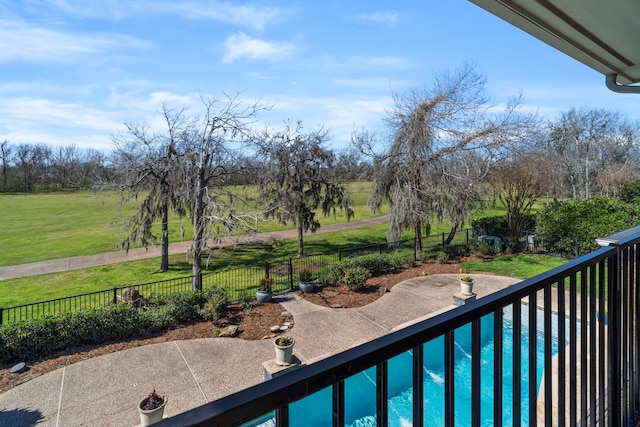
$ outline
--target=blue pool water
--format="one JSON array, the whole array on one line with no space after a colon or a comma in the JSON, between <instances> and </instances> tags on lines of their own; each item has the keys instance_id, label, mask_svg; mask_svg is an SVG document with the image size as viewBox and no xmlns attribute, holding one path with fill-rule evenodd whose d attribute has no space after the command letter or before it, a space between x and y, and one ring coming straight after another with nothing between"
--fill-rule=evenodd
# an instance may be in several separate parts
<instances>
[{"instance_id":1,"label":"blue pool water","mask_svg":"<svg viewBox=\"0 0 640 427\"><path fill-rule=\"evenodd\" d=\"M425 426L444 426L444 338L442 337L424 344L424 412ZM411 352L406 352L388 361L389 382L388 402L389 426L412 426L412 403ZM375 368L371 368L345 380L345 415L347 426L352 427L376 426ZM455 336L455 426L467 426L471 424L470 404L471 400L471 324L456 330ZM493 425L493 356L494 348L492 315L481 320L481 413L482 425ZM327 388L290 406L290 425L307 427L331 425L331 389ZM513 326L506 312L503 330L503 425L512 425L512 371ZM522 353L525 357L522 363L522 425L528 425L528 363L526 356L529 347L527 325L521 328ZM543 351L543 334L537 333L537 375L539 387L544 368ZM557 339L553 339L552 353L557 354ZM273 425L272 419L261 424L265 426ZM523 319L527 318L523 308Z\"/></svg>"}]
</instances>

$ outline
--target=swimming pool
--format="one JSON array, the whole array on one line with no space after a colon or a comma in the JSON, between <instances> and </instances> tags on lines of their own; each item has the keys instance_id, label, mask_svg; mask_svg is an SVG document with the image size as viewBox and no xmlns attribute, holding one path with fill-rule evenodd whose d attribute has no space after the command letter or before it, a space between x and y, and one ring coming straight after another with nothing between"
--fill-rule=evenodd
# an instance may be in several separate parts
<instances>
[{"instance_id":1,"label":"swimming pool","mask_svg":"<svg viewBox=\"0 0 640 427\"><path fill-rule=\"evenodd\" d=\"M444 338L440 337L424 344L424 383L423 387L425 424L431 426L444 426ZM388 361L388 413L390 426L412 426L412 353L408 351ZM345 380L345 419L348 427L367 427L376 425L376 411L375 366ZM467 426L471 424L471 325L467 325L455 331L455 426ZM492 425L493 415L493 316L487 316L481 320L481 413L482 425ZM302 426L306 427L331 425L331 389L327 388L290 405L289 412L291 426ZM503 425L512 425L512 364L513 326L509 309L505 310L503 328ZM528 426L528 360L523 356L522 365L522 424ZM538 389L544 368L543 347L544 337L539 330L537 336L537 367ZM527 355L529 343L528 326L525 320L521 327L522 354ZM555 326L551 353L556 354L558 350L557 335ZM264 426L275 425L272 418L256 425ZM527 320L527 306L523 304L522 319ZM542 326L542 312L538 309L538 327Z\"/></svg>"}]
</instances>

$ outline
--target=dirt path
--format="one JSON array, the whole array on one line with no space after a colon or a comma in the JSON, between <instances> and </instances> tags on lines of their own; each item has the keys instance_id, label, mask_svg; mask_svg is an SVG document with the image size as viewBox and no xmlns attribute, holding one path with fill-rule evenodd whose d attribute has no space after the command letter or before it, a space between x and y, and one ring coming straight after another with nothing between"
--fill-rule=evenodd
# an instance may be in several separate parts
<instances>
[{"instance_id":1,"label":"dirt path","mask_svg":"<svg viewBox=\"0 0 640 427\"><path fill-rule=\"evenodd\" d=\"M49 273L66 271L142 259L160 257L161 253L160 246L146 248L133 249L128 252L122 251L37 262L33 263L0 267L0 280L17 278ZM285 230L273 232L259 233L251 236L229 237L222 238L218 246L225 247L236 245L279 240L296 237L297 230ZM326 233L364 227L388 222L388 215L356 221L321 226L316 234ZM183 254L187 252L192 242L188 241L170 244L169 254Z\"/></svg>"}]
</instances>

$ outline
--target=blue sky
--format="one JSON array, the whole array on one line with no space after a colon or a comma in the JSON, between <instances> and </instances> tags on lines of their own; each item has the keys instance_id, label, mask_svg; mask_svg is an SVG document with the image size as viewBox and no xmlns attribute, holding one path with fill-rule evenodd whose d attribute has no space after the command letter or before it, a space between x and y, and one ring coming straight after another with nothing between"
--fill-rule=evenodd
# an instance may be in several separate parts
<instances>
[{"instance_id":1,"label":"blue sky","mask_svg":"<svg viewBox=\"0 0 640 427\"><path fill-rule=\"evenodd\" d=\"M620 111L632 120L640 119L640 97L613 93L606 89L603 76L506 23L469 2L461 0L433 1L284 1L73 0L0 0L0 141L7 139L11 144L36 143L111 150L112 136L124 131L124 122L157 124L162 101L177 108L187 106L194 115L200 110L200 95L217 99L224 93L240 93L241 98L273 104L273 108L262 120L278 127L285 120L302 120L308 130L323 125L331 130L333 148L345 148L354 128L381 129L384 112L391 107L391 95L429 85L434 72L454 69L471 60L487 78L489 95L498 104L521 92L524 98L523 108L550 119L572 107L606 108Z\"/></svg>"}]
</instances>

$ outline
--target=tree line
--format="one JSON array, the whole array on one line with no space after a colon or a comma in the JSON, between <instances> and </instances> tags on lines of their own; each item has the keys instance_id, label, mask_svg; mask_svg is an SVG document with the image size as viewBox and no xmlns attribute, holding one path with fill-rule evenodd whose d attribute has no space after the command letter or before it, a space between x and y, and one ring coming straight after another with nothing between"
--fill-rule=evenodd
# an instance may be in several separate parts
<instances>
[{"instance_id":1,"label":"tree line","mask_svg":"<svg viewBox=\"0 0 640 427\"><path fill-rule=\"evenodd\" d=\"M458 69L435 74L429 85L393 95L393 104L383 118L385 131L354 130L350 146L339 152L327 148L331 135L328 129L307 130L300 121L288 121L278 128L262 124L260 114L272 107L259 102L243 102L237 95L211 99L203 97L199 114L189 115L185 107L162 105L162 128L152 128L148 123L126 123L122 132L113 138L114 149L108 154L73 147L53 148L43 145L12 145L6 140L1 145L2 191L42 191L113 186L122 190L123 203L135 199L141 208L124 224L129 233L121 242L122 248L160 243L164 249L160 270L168 270L168 213L172 211L192 224L193 277L197 277L217 238L227 233L256 233L261 219L270 218L296 225L298 232L298 254L304 254L303 233L321 226L315 211L328 216L340 208L351 218L350 201L345 182L364 179L373 183L368 205L374 211L387 202L391 205L388 240L395 241L403 230L412 230L418 243L433 223L448 219L452 225L450 237L469 220L475 210L500 202L506 207L508 227L516 233L521 230L534 203L541 197L587 199L597 195L618 197L639 178L638 140L640 127L618 112L593 108L573 108L548 122L524 111L519 95L496 103L486 93L486 78L468 63ZM257 197L237 189L246 184L258 185ZM163 224L159 237L154 233L156 223Z\"/></svg>"}]
</instances>

